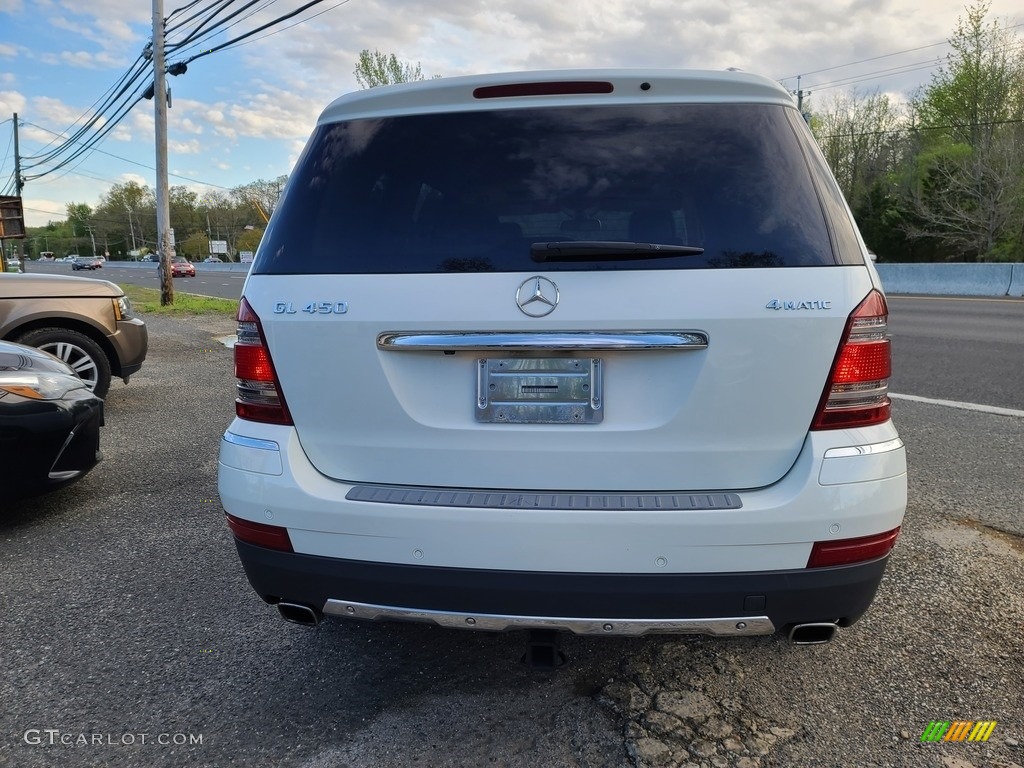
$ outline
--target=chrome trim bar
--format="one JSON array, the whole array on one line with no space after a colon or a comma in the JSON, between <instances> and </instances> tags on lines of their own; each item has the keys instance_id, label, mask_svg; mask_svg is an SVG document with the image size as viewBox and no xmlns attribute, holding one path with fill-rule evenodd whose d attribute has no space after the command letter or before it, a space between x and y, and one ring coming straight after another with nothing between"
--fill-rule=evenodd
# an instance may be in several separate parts
<instances>
[{"instance_id":1,"label":"chrome trim bar","mask_svg":"<svg viewBox=\"0 0 1024 768\"><path fill-rule=\"evenodd\" d=\"M442 332L433 333L387 332L377 335L377 347L382 350L407 351L520 351L527 350L550 351L675 350L681 351L706 349L709 342L707 333L695 330L631 332Z\"/></svg>"},{"instance_id":2,"label":"chrome trim bar","mask_svg":"<svg viewBox=\"0 0 1024 768\"><path fill-rule=\"evenodd\" d=\"M882 443L829 449L824 454L825 459L874 455L898 450L904 447L904 442L899 438L895 438Z\"/></svg>"},{"instance_id":3,"label":"chrome trim bar","mask_svg":"<svg viewBox=\"0 0 1024 768\"><path fill-rule=\"evenodd\" d=\"M768 616L754 616L678 619L592 618L519 616L509 615L477 614L432 610L423 610L328 599L323 608L323 614L341 617L378 621L389 620L432 623L448 628L496 631L527 629L542 629L568 631L581 635L601 635L638 636L655 633L737 636L770 635L776 630Z\"/></svg>"}]
</instances>

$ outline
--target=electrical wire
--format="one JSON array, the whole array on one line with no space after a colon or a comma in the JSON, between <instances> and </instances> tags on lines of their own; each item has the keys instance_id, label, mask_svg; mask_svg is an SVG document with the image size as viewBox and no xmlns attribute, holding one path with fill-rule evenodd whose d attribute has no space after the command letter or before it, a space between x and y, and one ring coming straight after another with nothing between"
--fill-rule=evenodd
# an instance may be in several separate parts
<instances>
[{"instance_id":1,"label":"electrical wire","mask_svg":"<svg viewBox=\"0 0 1024 768\"><path fill-rule=\"evenodd\" d=\"M933 68L942 64L942 56L928 61L871 71L817 84L801 85L801 90L821 90L855 84L875 79L880 79L910 72ZM811 71L779 79L780 82L797 78L832 71L931 48L950 44L950 39L943 41L916 47ZM1012 41L995 49L1001 51L1024 47L1024 42ZM1008 31L1024 27L1024 21L999 28L1003 31Z\"/></svg>"},{"instance_id":2,"label":"electrical wire","mask_svg":"<svg viewBox=\"0 0 1024 768\"><path fill-rule=\"evenodd\" d=\"M140 167L148 170L155 171L156 169L152 166L114 154L98 148L93 148L92 151L108 156L126 163ZM210 182L176 174L169 172L169 176L210 187L231 191L233 188L223 186ZM26 122L26 124L49 133L56 133L33 123ZM79 173L79 175L87 175L85 174ZM110 181L104 179L99 180Z\"/></svg>"},{"instance_id":3,"label":"electrical wire","mask_svg":"<svg viewBox=\"0 0 1024 768\"><path fill-rule=\"evenodd\" d=\"M312 0L292 12L281 16L242 35L212 48L201 52L185 60L184 63L187 64L195 60L213 53L235 45L283 21L290 19L311 7L319 4L325 0ZM350 0L341 0L343 1L332 7L337 7L348 2Z\"/></svg>"},{"instance_id":4,"label":"electrical wire","mask_svg":"<svg viewBox=\"0 0 1024 768\"><path fill-rule=\"evenodd\" d=\"M167 47L168 55L173 54L180 55L200 47L220 32L225 31L249 19L273 5L278 0L262 0L263 4L254 8L244 15L226 24L222 22L204 32L189 43L182 41L170 41Z\"/></svg>"},{"instance_id":5,"label":"electrical wire","mask_svg":"<svg viewBox=\"0 0 1024 768\"><path fill-rule=\"evenodd\" d=\"M100 107L94 110L92 117L72 134L63 136L64 141L52 150L27 156L26 170L41 169L36 173L25 176L26 180L36 180L67 167L93 150L121 121L142 98L145 93L139 80L146 72L146 57L143 53L111 89ZM231 0L217 0L201 8L196 13L179 23L178 28L197 18L205 17L198 27L182 40L174 44L175 48L198 42L206 35L229 27L268 7L274 0L251 0L226 17L216 19L217 15L231 5ZM203 51L185 60L185 64L220 50L241 45L255 35L298 15L325 0L311 0L293 11L278 17L222 44ZM299 20L286 28L305 22L350 1L344 0L309 18ZM237 18L254 6L261 6L242 18ZM185 9L194 8L197 2L186 4ZM201 181L178 176L194 182L206 184ZM43 171L41 167L49 164L53 165ZM92 130L91 136L82 140ZM52 145L52 140L43 150Z\"/></svg>"},{"instance_id":6,"label":"electrical wire","mask_svg":"<svg viewBox=\"0 0 1024 768\"><path fill-rule=\"evenodd\" d=\"M267 34L252 40L247 40L236 45L230 45L230 48L234 48L260 41L298 25L316 18L342 5L347 4L351 0L341 0L340 2L306 18L295 22L280 29L272 31Z\"/></svg>"}]
</instances>

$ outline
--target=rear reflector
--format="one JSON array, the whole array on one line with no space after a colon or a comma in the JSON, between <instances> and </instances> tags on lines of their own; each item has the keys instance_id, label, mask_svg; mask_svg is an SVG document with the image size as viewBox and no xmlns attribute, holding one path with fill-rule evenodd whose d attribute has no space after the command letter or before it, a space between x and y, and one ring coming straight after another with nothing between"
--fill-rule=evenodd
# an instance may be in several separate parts
<instances>
[{"instance_id":1,"label":"rear reflector","mask_svg":"<svg viewBox=\"0 0 1024 768\"><path fill-rule=\"evenodd\" d=\"M884 297L876 290L872 290L849 317L827 384L811 426L812 430L851 428L883 423L891 417L891 405L888 396L888 381L891 374L891 350L887 330L887 307Z\"/></svg>"},{"instance_id":2,"label":"rear reflector","mask_svg":"<svg viewBox=\"0 0 1024 768\"><path fill-rule=\"evenodd\" d=\"M280 387L259 319L244 297L240 303L238 313L237 340L234 347L234 365L237 382L236 415L240 418L259 422L292 425L292 421L281 392Z\"/></svg>"},{"instance_id":3,"label":"rear reflector","mask_svg":"<svg viewBox=\"0 0 1024 768\"><path fill-rule=\"evenodd\" d=\"M600 81L567 81L563 82L536 82L520 83L480 87L473 90L473 97L479 99L551 95L588 94L601 94L612 93L614 89L612 83Z\"/></svg>"},{"instance_id":4,"label":"rear reflector","mask_svg":"<svg viewBox=\"0 0 1024 768\"><path fill-rule=\"evenodd\" d=\"M815 568L844 565L872 560L885 556L891 551L895 544L900 531L899 527L890 531L870 536L825 542L815 542L806 568Z\"/></svg>"},{"instance_id":5,"label":"rear reflector","mask_svg":"<svg viewBox=\"0 0 1024 768\"><path fill-rule=\"evenodd\" d=\"M289 552L294 551L286 528L249 521L227 514L227 521L230 529L235 537L244 542L280 551Z\"/></svg>"}]
</instances>

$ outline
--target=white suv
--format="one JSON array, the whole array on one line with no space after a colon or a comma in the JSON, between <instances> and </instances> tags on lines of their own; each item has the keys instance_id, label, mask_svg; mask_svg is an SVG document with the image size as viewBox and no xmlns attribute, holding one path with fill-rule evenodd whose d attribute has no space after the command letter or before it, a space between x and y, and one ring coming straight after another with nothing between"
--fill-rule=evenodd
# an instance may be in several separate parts
<instances>
[{"instance_id":1,"label":"white suv","mask_svg":"<svg viewBox=\"0 0 1024 768\"><path fill-rule=\"evenodd\" d=\"M286 187L243 289L236 350L237 415L221 442L219 489L244 569L255 591L290 620L313 624L323 616L434 621L445 626L481 629L537 628L610 635L667 632L744 636L786 631L795 642L824 642L865 613L878 587L906 507L906 453L890 418L887 310L881 287L845 202L788 92L770 80L742 72L590 71L518 73L434 80L348 94L325 109Z\"/></svg>"}]
</instances>

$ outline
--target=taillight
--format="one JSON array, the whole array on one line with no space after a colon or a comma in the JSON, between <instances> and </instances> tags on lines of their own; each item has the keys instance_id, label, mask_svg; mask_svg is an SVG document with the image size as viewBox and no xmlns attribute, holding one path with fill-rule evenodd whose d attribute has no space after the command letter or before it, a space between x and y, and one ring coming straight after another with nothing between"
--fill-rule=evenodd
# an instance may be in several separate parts
<instances>
[{"instance_id":1,"label":"taillight","mask_svg":"<svg viewBox=\"0 0 1024 768\"><path fill-rule=\"evenodd\" d=\"M285 552L294 552L293 548L286 528L249 521L227 514L227 521L230 529L235 537L244 542Z\"/></svg>"},{"instance_id":2,"label":"taillight","mask_svg":"<svg viewBox=\"0 0 1024 768\"><path fill-rule=\"evenodd\" d=\"M895 529L876 535L825 542L814 543L807 567L812 568L846 565L876 559L886 555L893 549L901 529Z\"/></svg>"},{"instance_id":3,"label":"taillight","mask_svg":"<svg viewBox=\"0 0 1024 768\"><path fill-rule=\"evenodd\" d=\"M817 430L859 427L883 423L890 419L891 405L888 395L888 380L891 374L891 352L887 329L887 307L884 297L876 290L872 290L850 316L834 363L811 428Z\"/></svg>"},{"instance_id":4,"label":"taillight","mask_svg":"<svg viewBox=\"0 0 1024 768\"><path fill-rule=\"evenodd\" d=\"M236 415L243 419L260 422L291 425L292 420L288 411L258 317L243 297L238 312L237 340L234 347L234 366L237 379Z\"/></svg>"}]
</instances>

